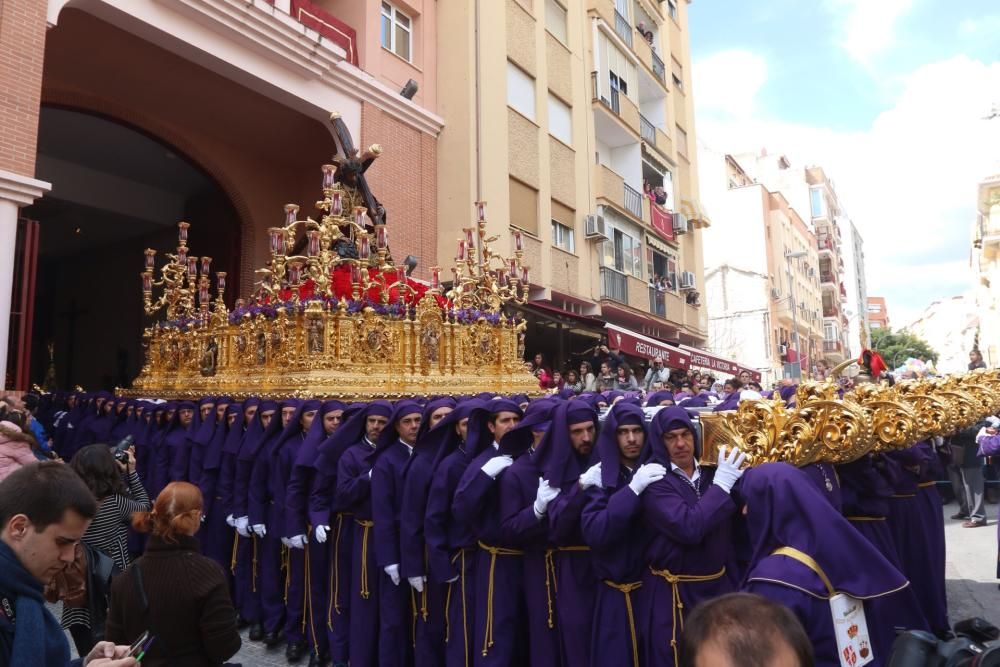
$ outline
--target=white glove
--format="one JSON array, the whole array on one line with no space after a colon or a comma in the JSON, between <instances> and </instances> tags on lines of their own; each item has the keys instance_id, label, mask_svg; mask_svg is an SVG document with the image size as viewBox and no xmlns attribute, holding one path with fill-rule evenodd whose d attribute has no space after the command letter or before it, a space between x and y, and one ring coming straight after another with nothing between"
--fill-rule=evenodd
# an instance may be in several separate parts
<instances>
[{"instance_id":1,"label":"white glove","mask_svg":"<svg viewBox=\"0 0 1000 667\"><path fill-rule=\"evenodd\" d=\"M637 469L628 485L634 493L638 496L651 484L661 479L666 475L666 471L665 467L657 463L648 463L641 466Z\"/></svg>"},{"instance_id":2,"label":"white glove","mask_svg":"<svg viewBox=\"0 0 1000 667\"><path fill-rule=\"evenodd\" d=\"M225 520L227 524L231 527L235 527L236 525L236 519L233 514L229 514L226 518Z\"/></svg>"},{"instance_id":3,"label":"white glove","mask_svg":"<svg viewBox=\"0 0 1000 667\"><path fill-rule=\"evenodd\" d=\"M552 500L558 496L560 492L560 488L554 488L550 486L548 481L539 476L539 485L533 507L536 518L541 519L546 513L548 505Z\"/></svg>"},{"instance_id":4,"label":"white glove","mask_svg":"<svg viewBox=\"0 0 1000 667\"><path fill-rule=\"evenodd\" d=\"M287 540L287 543L290 548L299 549L304 549L307 539L304 534L300 534L292 537Z\"/></svg>"},{"instance_id":5,"label":"white glove","mask_svg":"<svg viewBox=\"0 0 1000 667\"><path fill-rule=\"evenodd\" d=\"M370 480L372 478L373 468L368 471L368 476Z\"/></svg>"},{"instance_id":6,"label":"white glove","mask_svg":"<svg viewBox=\"0 0 1000 667\"><path fill-rule=\"evenodd\" d=\"M411 587L417 591L418 593L422 593L424 590L424 586L426 581L426 577L420 576L414 577L408 577L408 581Z\"/></svg>"},{"instance_id":7,"label":"white glove","mask_svg":"<svg viewBox=\"0 0 1000 667\"><path fill-rule=\"evenodd\" d=\"M236 518L234 526L239 534L243 537L249 537L250 535L249 525L247 516Z\"/></svg>"},{"instance_id":8,"label":"white glove","mask_svg":"<svg viewBox=\"0 0 1000 667\"><path fill-rule=\"evenodd\" d=\"M262 538L266 536L266 526L263 524L256 524L250 527L257 536Z\"/></svg>"},{"instance_id":9,"label":"white glove","mask_svg":"<svg viewBox=\"0 0 1000 667\"><path fill-rule=\"evenodd\" d=\"M579 477L579 483L582 490L586 489L593 486L602 487L602 478L601 463L599 462L591 467Z\"/></svg>"},{"instance_id":10,"label":"white glove","mask_svg":"<svg viewBox=\"0 0 1000 667\"><path fill-rule=\"evenodd\" d=\"M316 542L321 544L326 542L327 538L327 532L330 527L328 526L320 525L315 527L315 534Z\"/></svg>"},{"instance_id":11,"label":"white glove","mask_svg":"<svg viewBox=\"0 0 1000 667\"><path fill-rule=\"evenodd\" d=\"M399 564L392 564L384 567L384 571L390 578L393 584L398 586L400 582Z\"/></svg>"},{"instance_id":12,"label":"white glove","mask_svg":"<svg viewBox=\"0 0 1000 667\"><path fill-rule=\"evenodd\" d=\"M741 467L745 460L746 454L742 453L739 449L734 446L727 456L727 447L723 446L719 449L717 468L713 483L721 488L728 494L736 482L743 474Z\"/></svg>"},{"instance_id":13,"label":"white glove","mask_svg":"<svg viewBox=\"0 0 1000 667\"><path fill-rule=\"evenodd\" d=\"M459 580L460 576L456 574L455 576L447 580L445 583L451 584Z\"/></svg>"},{"instance_id":14,"label":"white glove","mask_svg":"<svg viewBox=\"0 0 1000 667\"><path fill-rule=\"evenodd\" d=\"M512 465L513 461L512 457L508 455L503 455L501 456L493 457L484 463L481 469L486 474L492 478L495 479L500 472L511 465Z\"/></svg>"},{"instance_id":15,"label":"white glove","mask_svg":"<svg viewBox=\"0 0 1000 667\"><path fill-rule=\"evenodd\" d=\"M284 546L291 549L291 545L289 539L285 537L280 537L279 539Z\"/></svg>"}]
</instances>

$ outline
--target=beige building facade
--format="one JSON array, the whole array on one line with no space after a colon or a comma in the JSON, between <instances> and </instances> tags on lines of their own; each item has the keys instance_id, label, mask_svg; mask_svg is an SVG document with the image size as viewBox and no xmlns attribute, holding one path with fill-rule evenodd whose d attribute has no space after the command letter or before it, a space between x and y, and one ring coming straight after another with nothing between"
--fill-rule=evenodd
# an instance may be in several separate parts
<instances>
[{"instance_id":1,"label":"beige building facade","mask_svg":"<svg viewBox=\"0 0 1000 667\"><path fill-rule=\"evenodd\" d=\"M438 49L438 109L446 124L439 138L438 259L446 267L456 254L456 242L473 220L472 201L488 202L488 230L504 250L513 250L515 232L522 233L525 263L531 267L531 297L526 311L538 315L528 333L528 346L558 340L545 350L561 360L581 346L606 321L661 341L700 346L707 337L707 316L699 295L703 282L701 231L709 223L699 204L687 23L687 2L638 0L497 0L439 4ZM665 203L660 208L643 194L645 184L664 187ZM557 332L576 332L582 338L549 337Z\"/></svg>"},{"instance_id":2,"label":"beige building facade","mask_svg":"<svg viewBox=\"0 0 1000 667\"><path fill-rule=\"evenodd\" d=\"M1000 364L1000 174L984 179L977 187L977 217L974 228L973 247L971 255L971 265L975 281L974 295L979 318L978 345L986 365L995 369Z\"/></svg>"}]
</instances>

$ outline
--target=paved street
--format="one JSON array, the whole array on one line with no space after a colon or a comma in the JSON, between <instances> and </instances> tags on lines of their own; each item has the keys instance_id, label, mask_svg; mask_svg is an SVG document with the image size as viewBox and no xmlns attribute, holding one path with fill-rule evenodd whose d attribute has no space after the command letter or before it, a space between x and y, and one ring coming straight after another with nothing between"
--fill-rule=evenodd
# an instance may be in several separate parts
<instances>
[{"instance_id":1,"label":"paved street","mask_svg":"<svg viewBox=\"0 0 1000 667\"><path fill-rule=\"evenodd\" d=\"M1000 627L1000 591L996 575L997 555L997 505L987 505L987 511L991 524L983 528L966 529L961 526L961 522L947 519L958 507L953 503L944 507L948 556L946 572L951 623L975 616L979 616ZM247 667L266 667L286 665L283 646L270 651L264 648L262 644L248 641L245 629L242 634L244 642L241 651L232 659L232 663L241 663ZM308 659L304 659L300 664L307 665ZM57 606L53 605L52 609L58 614Z\"/></svg>"}]
</instances>

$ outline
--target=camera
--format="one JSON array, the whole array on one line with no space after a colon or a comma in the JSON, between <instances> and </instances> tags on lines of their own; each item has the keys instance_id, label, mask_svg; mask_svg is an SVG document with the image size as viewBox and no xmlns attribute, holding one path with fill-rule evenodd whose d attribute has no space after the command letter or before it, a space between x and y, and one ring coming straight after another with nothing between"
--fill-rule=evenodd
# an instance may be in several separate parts
<instances>
[{"instance_id":1,"label":"camera","mask_svg":"<svg viewBox=\"0 0 1000 667\"><path fill-rule=\"evenodd\" d=\"M954 628L955 638L943 640L928 632L916 630L900 632L895 641L886 667L1000 667L1000 629L981 618L972 618L957 623Z\"/></svg>"},{"instance_id":2,"label":"camera","mask_svg":"<svg viewBox=\"0 0 1000 667\"><path fill-rule=\"evenodd\" d=\"M134 438L132 435L127 435L112 448L112 454L116 461L124 465L128 464L129 459L127 450L133 446Z\"/></svg>"}]
</instances>

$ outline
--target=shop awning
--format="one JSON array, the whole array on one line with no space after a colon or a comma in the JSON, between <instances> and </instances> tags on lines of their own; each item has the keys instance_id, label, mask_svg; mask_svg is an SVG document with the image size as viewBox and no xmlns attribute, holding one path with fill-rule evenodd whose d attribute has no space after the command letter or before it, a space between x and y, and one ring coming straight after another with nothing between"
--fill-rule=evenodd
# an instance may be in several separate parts
<instances>
[{"instance_id":1,"label":"shop awning","mask_svg":"<svg viewBox=\"0 0 1000 667\"><path fill-rule=\"evenodd\" d=\"M604 324L607 330L609 345L620 350L628 355L650 359L661 359L666 367L679 369L687 369L690 364L690 356L688 352L679 348L618 326L610 324Z\"/></svg>"},{"instance_id":2,"label":"shop awning","mask_svg":"<svg viewBox=\"0 0 1000 667\"><path fill-rule=\"evenodd\" d=\"M681 349L688 353L690 358L690 365L696 367L737 376L741 371L747 371L755 381L759 382L761 378L761 374L757 371L732 361L690 346L680 345Z\"/></svg>"}]
</instances>

